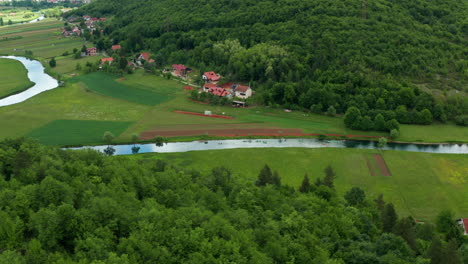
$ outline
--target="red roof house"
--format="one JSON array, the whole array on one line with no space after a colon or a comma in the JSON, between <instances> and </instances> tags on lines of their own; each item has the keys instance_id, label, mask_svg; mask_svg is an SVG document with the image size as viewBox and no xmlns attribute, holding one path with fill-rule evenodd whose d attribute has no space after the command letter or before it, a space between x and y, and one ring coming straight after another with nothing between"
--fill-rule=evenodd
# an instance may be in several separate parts
<instances>
[{"instance_id":1,"label":"red roof house","mask_svg":"<svg viewBox=\"0 0 468 264\"><path fill-rule=\"evenodd\" d=\"M214 72L212 71L208 72L205 72L202 76L203 79L207 81L215 83L219 81L220 78L221 77Z\"/></svg>"},{"instance_id":2,"label":"red roof house","mask_svg":"<svg viewBox=\"0 0 468 264\"><path fill-rule=\"evenodd\" d=\"M88 56L95 56L97 53L97 48L95 47L91 47L93 48L87 48L86 53Z\"/></svg>"},{"instance_id":3,"label":"red roof house","mask_svg":"<svg viewBox=\"0 0 468 264\"><path fill-rule=\"evenodd\" d=\"M107 62L108 63L110 64L115 60L111 57L107 58L102 58L101 60L101 64L103 64Z\"/></svg>"},{"instance_id":4,"label":"red roof house","mask_svg":"<svg viewBox=\"0 0 468 264\"><path fill-rule=\"evenodd\" d=\"M205 83L203 86L203 91L218 96L223 97L231 94L230 92L223 88L216 85L217 84L209 83Z\"/></svg>"},{"instance_id":5,"label":"red roof house","mask_svg":"<svg viewBox=\"0 0 468 264\"><path fill-rule=\"evenodd\" d=\"M116 50L117 50L121 49L121 46L119 45L112 45L111 49L115 51Z\"/></svg>"},{"instance_id":6,"label":"red roof house","mask_svg":"<svg viewBox=\"0 0 468 264\"><path fill-rule=\"evenodd\" d=\"M186 73L187 67L183 66L185 65L179 64L173 64L172 66L174 74L177 76L184 76Z\"/></svg>"},{"instance_id":7,"label":"red roof house","mask_svg":"<svg viewBox=\"0 0 468 264\"><path fill-rule=\"evenodd\" d=\"M468 218L463 218L461 219L460 219L457 221L459 225L461 225L463 227L464 235L468 235Z\"/></svg>"},{"instance_id":8,"label":"red roof house","mask_svg":"<svg viewBox=\"0 0 468 264\"><path fill-rule=\"evenodd\" d=\"M146 61L148 61L151 54L149 53L141 53L139 57L138 58L139 60L144 59Z\"/></svg>"}]
</instances>

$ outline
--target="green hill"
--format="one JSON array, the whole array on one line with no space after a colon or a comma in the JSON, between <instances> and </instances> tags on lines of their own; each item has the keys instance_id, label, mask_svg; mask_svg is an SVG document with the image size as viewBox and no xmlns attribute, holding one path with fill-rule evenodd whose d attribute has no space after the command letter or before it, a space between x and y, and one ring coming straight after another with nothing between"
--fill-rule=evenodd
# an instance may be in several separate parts
<instances>
[{"instance_id":1,"label":"green hill","mask_svg":"<svg viewBox=\"0 0 468 264\"><path fill-rule=\"evenodd\" d=\"M103 38L122 44L127 51L151 50L158 64L186 63L204 70L217 70L228 80L250 81L258 92L257 100L266 104L323 112L332 107L339 113L343 113L351 106L357 106L363 115L373 120L380 112L386 120L395 119L402 123L428 124L435 120L446 121L452 119L461 124L468 124L468 104L465 94L468 90L468 5L466 1L449 0L425 1L391 1L385 0L367 1L365 10L362 1L300 0L272 0L254 1L250 0L224 1L157 0L131 1L99 0L73 13L108 17ZM423 109L428 109L433 117L424 119ZM401 111L405 108L405 113L398 115L395 110L400 106ZM360 125L361 129L376 129ZM94 41L98 42L99 37L93 36Z\"/></svg>"}]
</instances>

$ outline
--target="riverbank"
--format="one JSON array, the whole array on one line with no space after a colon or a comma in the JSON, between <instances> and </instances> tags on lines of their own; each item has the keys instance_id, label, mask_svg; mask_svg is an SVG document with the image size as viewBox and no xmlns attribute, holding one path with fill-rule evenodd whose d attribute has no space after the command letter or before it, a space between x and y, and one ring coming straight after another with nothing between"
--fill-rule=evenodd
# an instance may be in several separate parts
<instances>
[{"instance_id":1,"label":"riverbank","mask_svg":"<svg viewBox=\"0 0 468 264\"><path fill-rule=\"evenodd\" d=\"M0 59L0 71L2 74L2 78L0 78L0 99L2 99L15 94L20 93L30 88L36 84L30 81L28 77L28 72L25 66L20 62L15 60L9 59Z\"/></svg>"}]
</instances>

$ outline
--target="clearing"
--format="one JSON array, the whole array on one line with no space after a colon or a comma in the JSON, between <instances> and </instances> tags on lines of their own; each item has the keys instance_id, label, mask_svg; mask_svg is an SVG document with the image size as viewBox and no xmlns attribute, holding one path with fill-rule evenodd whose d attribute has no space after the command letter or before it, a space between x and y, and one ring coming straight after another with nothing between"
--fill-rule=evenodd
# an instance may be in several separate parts
<instances>
[{"instance_id":1,"label":"clearing","mask_svg":"<svg viewBox=\"0 0 468 264\"><path fill-rule=\"evenodd\" d=\"M22 63L18 61L10 59L0 59L0 72L2 73L2 77L0 79L0 98L3 98L13 94L18 93L29 88L35 84L28 79L28 78L26 69Z\"/></svg>"}]
</instances>

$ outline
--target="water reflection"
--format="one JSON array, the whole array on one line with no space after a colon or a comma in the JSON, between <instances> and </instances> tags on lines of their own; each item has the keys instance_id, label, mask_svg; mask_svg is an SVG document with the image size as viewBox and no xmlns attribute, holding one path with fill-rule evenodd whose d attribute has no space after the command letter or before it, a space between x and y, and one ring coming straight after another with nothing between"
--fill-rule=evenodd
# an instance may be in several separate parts
<instances>
[{"instance_id":1,"label":"water reflection","mask_svg":"<svg viewBox=\"0 0 468 264\"><path fill-rule=\"evenodd\" d=\"M220 140L200 141L186 142L168 143L157 146L154 143L137 145L139 149L138 153L166 153L208 150L232 149L241 148L291 148L295 147L302 148L347 148L370 149L379 149L376 142L348 140L330 140L308 139L281 139L281 141L277 139L258 139L256 140ZM468 144L416 144L394 143L390 143L381 149L388 150L394 150L418 152L441 153L468 154ZM114 155L127 155L135 152L131 149L136 145L130 144L128 145L117 145L112 147L116 150ZM74 149L91 148L103 152L107 145L103 146L95 146L91 147L71 148Z\"/></svg>"}]
</instances>

